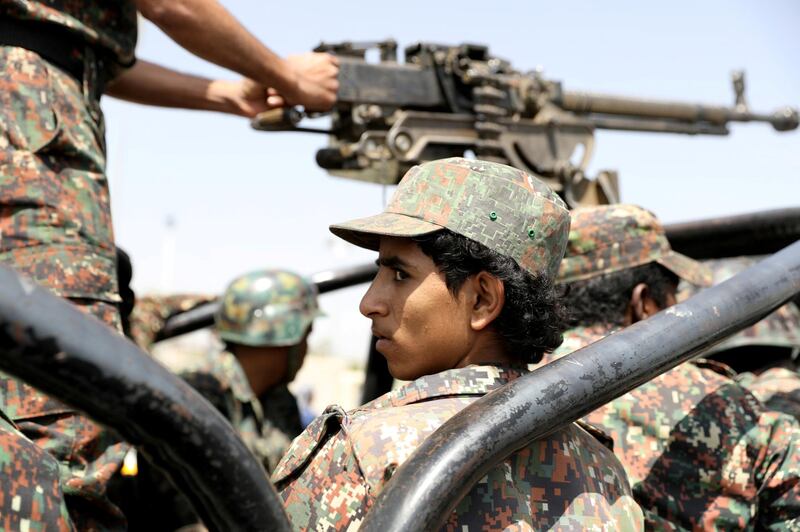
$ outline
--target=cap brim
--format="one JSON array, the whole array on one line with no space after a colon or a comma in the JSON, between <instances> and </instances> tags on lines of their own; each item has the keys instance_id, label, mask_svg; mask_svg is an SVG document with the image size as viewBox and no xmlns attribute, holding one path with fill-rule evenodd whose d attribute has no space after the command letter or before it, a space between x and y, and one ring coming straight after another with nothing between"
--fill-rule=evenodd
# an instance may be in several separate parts
<instances>
[{"instance_id":1,"label":"cap brim","mask_svg":"<svg viewBox=\"0 0 800 532\"><path fill-rule=\"evenodd\" d=\"M673 251L656 259L655 261L672 272L680 278L685 280L696 286L707 287L713 285L713 275L710 269L705 265L686 256Z\"/></svg>"},{"instance_id":2,"label":"cap brim","mask_svg":"<svg viewBox=\"0 0 800 532\"><path fill-rule=\"evenodd\" d=\"M443 227L414 217L395 213L385 212L370 217L362 218L330 226L330 231L337 236L357 246L376 251L379 250L380 236L405 237L412 237L426 234L444 229Z\"/></svg>"}]
</instances>

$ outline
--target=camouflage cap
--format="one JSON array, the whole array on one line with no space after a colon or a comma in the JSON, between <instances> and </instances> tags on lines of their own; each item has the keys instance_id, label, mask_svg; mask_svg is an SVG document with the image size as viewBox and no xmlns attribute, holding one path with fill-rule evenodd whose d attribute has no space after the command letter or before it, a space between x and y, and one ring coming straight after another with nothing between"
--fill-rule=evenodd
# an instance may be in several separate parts
<instances>
[{"instance_id":1,"label":"camouflage cap","mask_svg":"<svg viewBox=\"0 0 800 532\"><path fill-rule=\"evenodd\" d=\"M240 276L233 280L227 288L215 317L216 330L222 339L234 343L253 346L289 346L299 344L314 319L321 314L317 302L316 286L295 273L279 270L259 270Z\"/></svg>"},{"instance_id":2,"label":"camouflage cap","mask_svg":"<svg viewBox=\"0 0 800 532\"><path fill-rule=\"evenodd\" d=\"M406 173L382 214L330 226L331 231L338 236L361 247L378 251L380 236L411 237L431 233L445 228L478 242L496 252L514 259L520 266L533 274L545 272L554 277L565 249L569 226L569 213L563 201L541 181L517 169L499 163L459 158L452 158L428 162L412 168Z\"/></svg>"},{"instance_id":3,"label":"camouflage cap","mask_svg":"<svg viewBox=\"0 0 800 532\"><path fill-rule=\"evenodd\" d=\"M792 349L800 348L800 310L795 303L789 302L755 324L732 336L711 348L707 354L711 354L739 347L753 345L784 347ZM731 257L731 258L708 260L702 262L713 272L713 281L715 285L724 281L759 262L763 257ZM683 301L699 292L696 287L682 283L678 293L678 301Z\"/></svg>"},{"instance_id":4,"label":"camouflage cap","mask_svg":"<svg viewBox=\"0 0 800 532\"><path fill-rule=\"evenodd\" d=\"M619 204L615 205L576 208L571 212L572 222L566 256L561 264L558 280L563 283L578 281L655 262L668 269L679 277L699 286L708 286L711 282L711 272L698 262L672 250L661 224L651 212L634 205Z\"/></svg>"}]
</instances>

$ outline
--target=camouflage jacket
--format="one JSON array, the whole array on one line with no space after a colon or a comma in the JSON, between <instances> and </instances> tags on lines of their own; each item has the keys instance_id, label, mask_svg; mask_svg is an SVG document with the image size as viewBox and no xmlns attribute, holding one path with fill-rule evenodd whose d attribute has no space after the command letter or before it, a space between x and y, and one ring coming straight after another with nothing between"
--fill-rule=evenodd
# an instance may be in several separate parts
<instances>
[{"instance_id":1,"label":"camouflage jacket","mask_svg":"<svg viewBox=\"0 0 800 532\"><path fill-rule=\"evenodd\" d=\"M141 297L137 297L130 318L130 335L132 340L145 351L149 351L168 318L175 314L190 310L200 305L215 300L213 296L189 294L177 294L179 295L161 296L152 295Z\"/></svg>"},{"instance_id":2,"label":"camouflage jacket","mask_svg":"<svg viewBox=\"0 0 800 532\"><path fill-rule=\"evenodd\" d=\"M622 462L633 487L634 495L644 511L648 528L667 530L683 528L720 530L743 529L797 529L800 525L800 430L796 421L786 415L765 410L755 397L732 379L718 362L697 361L678 366L588 415L585 419L609 432L614 440L614 452ZM614 332L602 326L568 331L563 345L547 358L551 361Z\"/></svg>"},{"instance_id":3,"label":"camouflage jacket","mask_svg":"<svg viewBox=\"0 0 800 532\"><path fill-rule=\"evenodd\" d=\"M137 14L134 0L99 0L81 1L55 0L0 0L0 11L5 16L23 20L31 20L60 26L80 37L89 44L111 54L118 64L129 67L134 61L134 53L137 37Z\"/></svg>"},{"instance_id":4,"label":"camouflage jacket","mask_svg":"<svg viewBox=\"0 0 800 532\"><path fill-rule=\"evenodd\" d=\"M481 396L520 376L524 370L482 366L471 366L422 377L349 413L332 405L296 439L272 476L295 529L352 530L358 527L378 494L397 467L402 464L422 441L448 419ZM612 530L641 528L642 512L632 499L624 471L611 452L589 433L575 425L570 425L550 436L516 452L495 468L472 489L448 520L445 529L461 531L520 527L538 529L550 528Z\"/></svg>"},{"instance_id":5,"label":"camouflage jacket","mask_svg":"<svg viewBox=\"0 0 800 532\"><path fill-rule=\"evenodd\" d=\"M0 530L6 531L27 530L68 531L76 529L68 514L59 474L59 464L56 459L28 439L17 429L12 421L0 413Z\"/></svg>"},{"instance_id":6,"label":"camouflage jacket","mask_svg":"<svg viewBox=\"0 0 800 532\"><path fill-rule=\"evenodd\" d=\"M169 368L180 376L199 392L227 418L248 447L256 456L268 472L273 471L278 462L291 443L291 437L283 432L265 417L261 403L252 391L244 371L234 355L225 351L184 360L180 366L173 366Z\"/></svg>"},{"instance_id":7,"label":"camouflage jacket","mask_svg":"<svg viewBox=\"0 0 800 532\"><path fill-rule=\"evenodd\" d=\"M800 376L797 371L781 367L775 367L756 375L752 373L743 373L738 376L737 380L757 397L767 408L791 415L800 421Z\"/></svg>"}]
</instances>

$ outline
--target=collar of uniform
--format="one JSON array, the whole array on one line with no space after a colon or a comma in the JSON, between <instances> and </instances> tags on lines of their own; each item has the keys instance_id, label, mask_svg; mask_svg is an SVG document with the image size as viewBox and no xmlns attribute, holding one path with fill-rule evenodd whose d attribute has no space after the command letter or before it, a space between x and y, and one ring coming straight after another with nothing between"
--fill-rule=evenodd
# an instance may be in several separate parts
<instances>
[{"instance_id":1,"label":"collar of uniform","mask_svg":"<svg viewBox=\"0 0 800 532\"><path fill-rule=\"evenodd\" d=\"M366 410L401 406L447 396L481 396L523 375L529 371L526 367L497 366L489 365L471 365L464 368L453 369L434 374L421 377L362 406L358 410Z\"/></svg>"}]
</instances>

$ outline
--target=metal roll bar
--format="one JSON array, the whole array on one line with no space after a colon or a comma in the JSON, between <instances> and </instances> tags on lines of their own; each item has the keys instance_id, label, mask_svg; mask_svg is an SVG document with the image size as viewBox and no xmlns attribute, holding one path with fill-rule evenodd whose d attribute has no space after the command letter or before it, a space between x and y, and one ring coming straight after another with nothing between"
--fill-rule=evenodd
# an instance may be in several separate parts
<instances>
[{"instance_id":1,"label":"metal roll bar","mask_svg":"<svg viewBox=\"0 0 800 532\"><path fill-rule=\"evenodd\" d=\"M270 530L287 531L291 529L280 500L261 466L220 413L187 384L160 365L113 329L77 310L74 306L7 268L0 268L0 367L45 392L85 412L98 421L114 428L164 472L189 499L204 523L213 530Z\"/></svg>"},{"instance_id":2,"label":"metal roll bar","mask_svg":"<svg viewBox=\"0 0 800 532\"><path fill-rule=\"evenodd\" d=\"M495 465L516 450L529 444L698 354L704 349L761 319L800 291L800 241L738 275L687 300L576 352L540 368L479 399L449 420L424 441L394 475L379 495L362 525L362 531L373 532L438 529L469 490Z\"/></svg>"}]
</instances>

